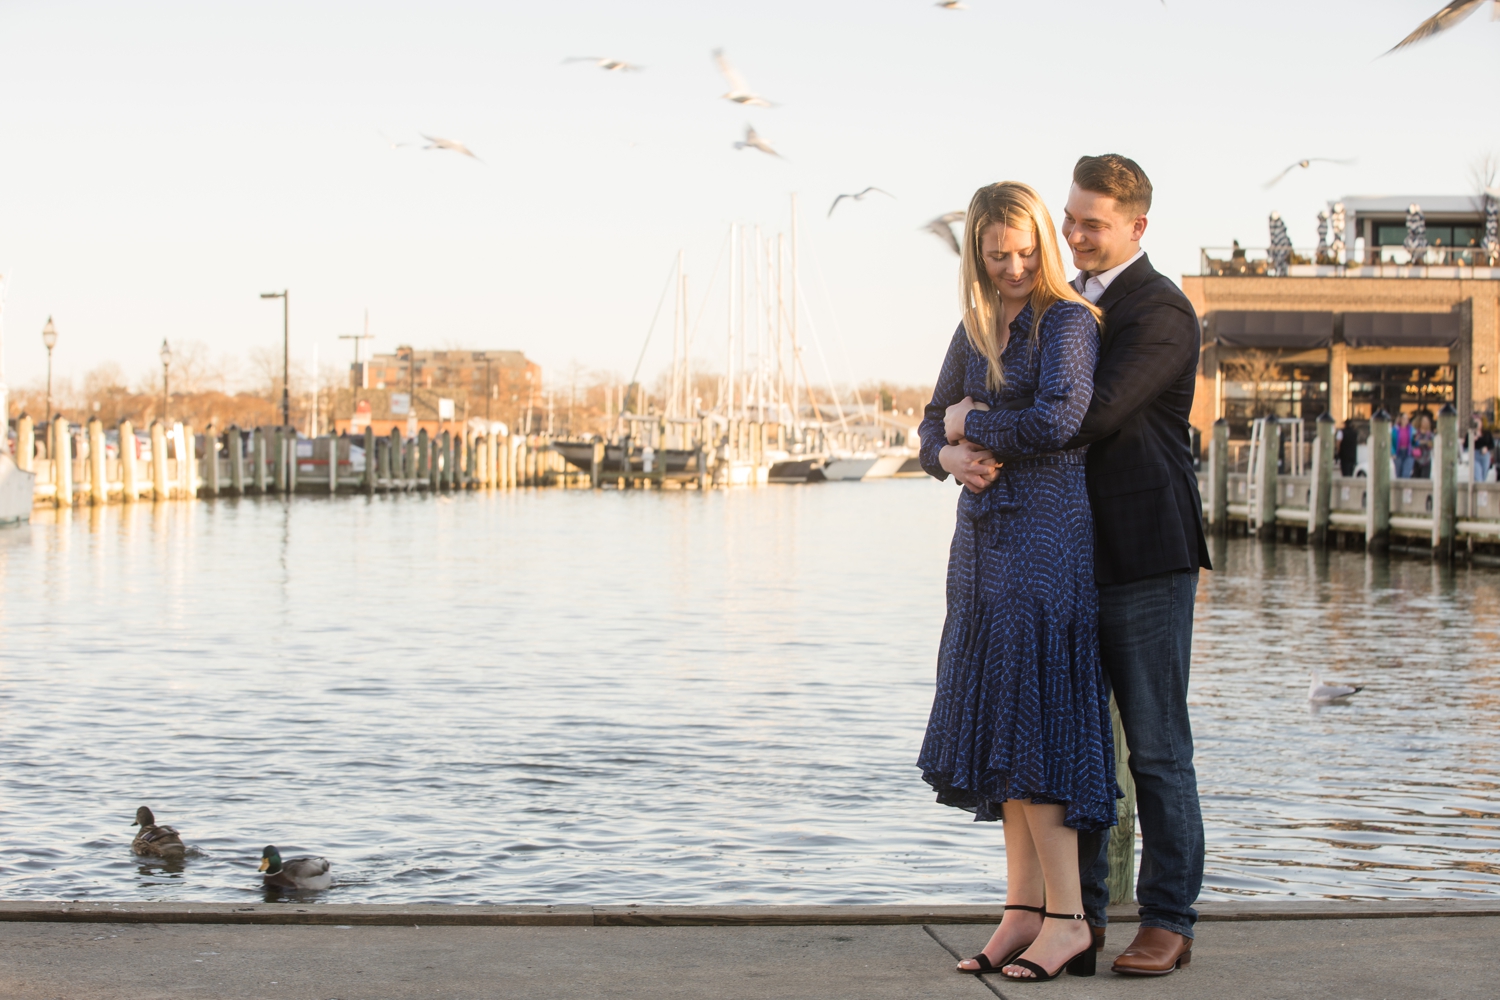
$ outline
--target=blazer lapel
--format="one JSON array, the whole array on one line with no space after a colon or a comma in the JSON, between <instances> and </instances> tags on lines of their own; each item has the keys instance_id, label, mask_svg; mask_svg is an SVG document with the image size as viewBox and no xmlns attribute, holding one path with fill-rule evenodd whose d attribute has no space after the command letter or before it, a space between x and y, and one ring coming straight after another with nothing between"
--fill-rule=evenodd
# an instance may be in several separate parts
<instances>
[{"instance_id":1,"label":"blazer lapel","mask_svg":"<svg viewBox=\"0 0 1500 1000\"><path fill-rule=\"evenodd\" d=\"M1128 294L1148 281L1157 274L1149 261L1149 257L1144 254L1140 258L1118 275L1109 286L1096 304L1099 309L1107 314L1114 305Z\"/></svg>"}]
</instances>

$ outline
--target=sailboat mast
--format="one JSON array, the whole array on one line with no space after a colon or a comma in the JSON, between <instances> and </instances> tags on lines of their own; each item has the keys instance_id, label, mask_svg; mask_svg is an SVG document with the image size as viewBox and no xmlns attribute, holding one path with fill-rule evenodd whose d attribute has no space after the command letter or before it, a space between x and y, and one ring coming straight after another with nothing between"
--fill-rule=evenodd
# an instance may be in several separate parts
<instances>
[{"instance_id":1,"label":"sailboat mast","mask_svg":"<svg viewBox=\"0 0 1500 1000\"><path fill-rule=\"evenodd\" d=\"M791 307L790 325L792 370L792 389L794 432L800 437L800 411L797 405L796 371L801 362L798 320L798 297L799 287L798 262L797 195L793 192L791 199ZM809 385L808 390L811 400L811 389Z\"/></svg>"},{"instance_id":2,"label":"sailboat mast","mask_svg":"<svg viewBox=\"0 0 1500 1000\"><path fill-rule=\"evenodd\" d=\"M727 314L726 318L727 336L727 374L726 385L727 393L726 418L732 419L734 410L735 362L735 258L737 231L737 225L732 222L730 227L729 264L729 279L727 283Z\"/></svg>"}]
</instances>

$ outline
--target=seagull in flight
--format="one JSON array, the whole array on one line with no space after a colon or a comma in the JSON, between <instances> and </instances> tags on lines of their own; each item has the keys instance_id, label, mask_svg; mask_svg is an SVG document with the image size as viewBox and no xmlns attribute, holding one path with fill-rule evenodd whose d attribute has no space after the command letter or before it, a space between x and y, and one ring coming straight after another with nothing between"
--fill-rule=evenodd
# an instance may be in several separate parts
<instances>
[{"instance_id":1,"label":"seagull in flight","mask_svg":"<svg viewBox=\"0 0 1500 1000\"><path fill-rule=\"evenodd\" d=\"M934 6L948 10L962 10L969 9L959 0L939 0Z\"/></svg>"},{"instance_id":2,"label":"seagull in flight","mask_svg":"<svg viewBox=\"0 0 1500 1000\"><path fill-rule=\"evenodd\" d=\"M729 84L729 90L721 98L743 105L770 107L774 106L771 102L752 91L747 83L727 60L722 49L717 49L712 53L717 65Z\"/></svg>"},{"instance_id":3,"label":"seagull in flight","mask_svg":"<svg viewBox=\"0 0 1500 1000\"><path fill-rule=\"evenodd\" d=\"M966 211L957 211L944 214L932 220L921 228L934 234L944 241L956 255L962 255L958 239L952 229L952 224L963 221L966 215Z\"/></svg>"},{"instance_id":4,"label":"seagull in flight","mask_svg":"<svg viewBox=\"0 0 1500 1000\"><path fill-rule=\"evenodd\" d=\"M483 162L461 142L454 140L422 134L422 138L426 139L430 145L421 147L425 150L437 149L457 152L474 159L479 162Z\"/></svg>"},{"instance_id":5,"label":"seagull in flight","mask_svg":"<svg viewBox=\"0 0 1500 1000\"><path fill-rule=\"evenodd\" d=\"M848 198L857 201L862 201L869 193L874 192L883 194L894 199L895 196L884 190L873 186L869 186L862 191L856 194L844 193L838 195L834 200L828 212L829 218L841 200Z\"/></svg>"},{"instance_id":6,"label":"seagull in flight","mask_svg":"<svg viewBox=\"0 0 1500 1000\"><path fill-rule=\"evenodd\" d=\"M747 125L745 139L733 144L736 149L752 148L775 157L782 158L780 154L765 140L759 136L753 127Z\"/></svg>"},{"instance_id":7,"label":"seagull in flight","mask_svg":"<svg viewBox=\"0 0 1500 1000\"><path fill-rule=\"evenodd\" d=\"M1349 165L1356 161L1315 157L1300 160L1290 165L1269 181L1262 187L1268 190L1294 170L1299 168L1307 170L1313 162L1325 162L1343 165Z\"/></svg>"},{"instance_id":8,"label":"seagull in flight","mask_svg":"<svg viewBox=\"0 0 1500 1000\"><path fill-rule=\"evenodd\" d=\"M1309 701L1320 704L1334 703L1363 690L1363 686L1357 685L1324 684L1314 670L1308 690L1308 697Z\"/></svg>"},{"instance_id":9,"label":"seagull in flight","mask_svg":"<svg viewBox=\"0 0 1500 1000\"><path fill-rule=\"evenodd\" d=\"M606 71L636 72L642 70L644 67L609 57L570 57L563 60L564 64L580 62L589 62Z\"/></svg>"},{"instance_id":10,"label":"seagull in flight","mask_svg":"<svg viewBox=\"0 0 1500 1000\"><path fill-rule=\"evenodd\" d=\"M1434 15L1425 20L1405 38L1385 53L1387 55L1420 42L1453 27L1474 13L1487 0L1452 0ZM1500 3L1493 3L1492 8L1492 20L1500 19Z\"/></svg>"}]
</instances>

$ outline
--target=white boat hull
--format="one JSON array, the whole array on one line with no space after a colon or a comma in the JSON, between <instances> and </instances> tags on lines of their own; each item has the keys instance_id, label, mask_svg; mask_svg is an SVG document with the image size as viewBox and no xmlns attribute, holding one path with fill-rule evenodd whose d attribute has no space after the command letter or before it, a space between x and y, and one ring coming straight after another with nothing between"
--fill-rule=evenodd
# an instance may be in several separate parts
<instances>
[{"instance_id":1,"label":"white boat hull","mask_svg":"<svg viewBox=\"0 0 1500 1000\"><path fill-rule=\"evenodd\" d=\"M19 469L8 454L0 453L0 528L29 521L35 498L35 474Z\"/></svg>"},{"instance_id":2,"label":"white boat hull","mask_svg":"<svg viewBox=\"0 0 1500 1000\"><path fill-rule=\"evenodd\" d=\"M856 481L864 479L869 471L873 468L878 460L875 456L866 458L846 458L830 460L825 466L823 470L825 478L830 481Z\"/></svg>"}]
</instances>

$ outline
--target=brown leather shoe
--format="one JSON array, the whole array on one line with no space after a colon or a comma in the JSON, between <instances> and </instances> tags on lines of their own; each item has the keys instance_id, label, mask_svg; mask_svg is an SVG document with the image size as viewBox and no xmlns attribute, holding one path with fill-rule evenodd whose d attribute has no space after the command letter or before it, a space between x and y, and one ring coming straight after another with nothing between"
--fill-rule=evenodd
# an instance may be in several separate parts
<instances>
[{"instance_id":1,"label":"brown leather shoe","mask_svg":"<svg viewBox=\"0 0 1500 1000\"><path fill-rule=\"evenodd\" d=\"M1192 939L1166 929L1153 927L1142 927L1138 931L1131 945L1115 959L1111 969L1116 973L1139 976L1163 976L1190 964Z\"/></svg>"},{"instance_id":2,"label":"brown leather shoe","mask_svg":"<svg viewBox=\"0 0 1500 1000\"><path fill-rule=\"evenodd\" d=\"M1096 952L1102 951L1105 945L1106 927L1094 926L1091 925L1091 930L1094 942L1094 948Z\"/></svg>"}]
</instances>

